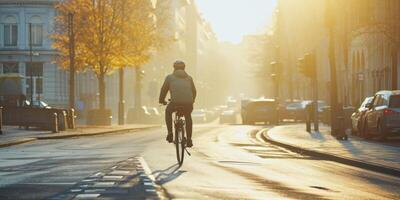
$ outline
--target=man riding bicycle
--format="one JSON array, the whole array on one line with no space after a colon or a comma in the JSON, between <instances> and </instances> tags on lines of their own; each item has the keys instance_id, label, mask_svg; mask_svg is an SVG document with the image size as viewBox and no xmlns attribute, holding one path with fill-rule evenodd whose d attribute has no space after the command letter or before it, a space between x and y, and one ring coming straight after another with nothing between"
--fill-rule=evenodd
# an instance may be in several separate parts
<instances>
[{"instance_id":1,"label":"man riding bicycle","mask_svg":"<svg viewBox=\"0 0 400 200\"><path fill-rule=\"evenodd\" d=\"M196 89L192 77L187 74L185 70L185 63L182 61L176 61L173 66L174 68L174 72L166 77L160 93L159 99L159 103L164 105L168 104L166 103L165 98L169 90L171 99L171 100L166 109L165 115L165 119L168 131L168 134L166 140L171 143L173 142L172 121L172 113L176 111L176 107L179 106L183 108L183 112L186 122L187 142L186 147L193 147L192 138L192 121L191 114L193 110L193 106L196 96Z\"/></svg>"}]
</instances>

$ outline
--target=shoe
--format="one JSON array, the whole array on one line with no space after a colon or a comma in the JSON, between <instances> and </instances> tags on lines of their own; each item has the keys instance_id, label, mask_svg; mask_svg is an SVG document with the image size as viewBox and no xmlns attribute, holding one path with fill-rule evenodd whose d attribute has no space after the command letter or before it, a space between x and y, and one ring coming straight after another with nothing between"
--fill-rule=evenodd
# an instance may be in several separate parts
<instances>
[{"instance_id":1,"label":"shoe","mask_svg":"<svg viewBox=\"0 0 400 200\"><path fill-rule=\"evenodd\" d=\"M186 143L186 146L189 148L193 146L192 140L190 139L188 139Z\"/></svg>"},{"instance_id":2,"label":"shoe","mask_svg":"<svg viewBox=\"0 0 400 200\"><path fill-rule=\"evenodd\" d=\"M170 143L174 142L173 141L173 134L168 134L166 138L166 140Z\"/></svg>"}]
</instances>

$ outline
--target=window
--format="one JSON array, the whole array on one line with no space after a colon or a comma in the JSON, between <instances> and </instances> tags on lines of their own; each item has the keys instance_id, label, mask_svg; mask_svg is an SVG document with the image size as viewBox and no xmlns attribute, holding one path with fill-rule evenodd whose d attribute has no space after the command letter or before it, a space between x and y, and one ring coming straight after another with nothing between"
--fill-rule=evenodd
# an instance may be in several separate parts
<instances>
[{"instance_id":1,"label":"window","mask_svg":"<svg viewBox=\"0 0 400 200\"><path fill-rule=\"evenodd\" d=\"M19 73L18 63L3 63L3 72L4 74L13 73Z\"/></svg>"},{"instance_id":2,"label":"window","mask_svg":"<svg viewBox=\"0 0 400 200\"><path fill-rule=\"evenodd\" d=\"M381 95L376 95L373 102L374 107L379 106L380 96Z\"/></svg>"},{"instance_id":3,"label":"window","mask_svg":"<svg viewBox=\"0 0 400 200\"><path fill-rule=\"evenodd\" d=\"M28 34L26 35L30 36L28 39L29 42L29 38L32 45L33 46L42 46L43 40L43 26L42 21L40 16L37 15L33 16L32 16L29 22L28 27ZM30 31L30 35L29 33Z\"/></svg>"},{"instance_id":4,"label":"window","mask_svg":"<svg viewBox=\"0 0 400 200\"><path fill-rule=\"evenodd\" d=\"M43 63L39 63L33 62L35 63L26 63L25 73L26 79L26 93L28 96L34 95L39 95L43 93ZM32 80L31 78L32 75Z\"/></svg>"},{"instance_id":5,"label":"window","mask_svg":"<svg viewBox=\"0 0 400 200\"><path fill-rule=\"evenodd\" d=\"M390 103L389 107L394 108L400 108L400 95L394 95L390 97Z\"/></svg>"},{"instance_id":6,"label":"window","mask_svg":"<svg viewBox=\"0 0 400 200\"><path fill-rule=\"evenodd\" d=\"M12 16L7 16L9 17L6 17L4 25L4 45L7 46L17 46L18 38L18 27L16 18Z\"/></svg>"},{"instance_id":7,"label":"window","mask_svg":"<svg viewBox=\"0 0 400 200\"><path fill-rule=\"evenodd\" d=\"M43 83L42 78L37 78L36 81L36 93L39 94L43 94Z\"/></svg>"},{"instance_id":8,"label":"window","mask_svg":"<svg viewBox=\"0 0 400 200\"><path fill-rule=\"evenodd\" d=\"M31 24L31 40L32 46L42 46L43 38L43 25L41 24Z\"/></svg>"},{"instance_id":9,"label":"window","mask_svg":"<svg viewBox=\"0 0 400 200\"><path fill-rule=\"evenodd\" d=\"M388 102L385 96L381 95L377 95L375 99L374 100L374 107L377 107L387 105Z\"/></svg>"},{"instance_id":10,"label":"window","mask_svg":"<svg viewBox=\"0 0 400 200\"><path fill-rule=\"evenodd\" d=\"M25 74L28 77L32 75L32 76L41 77L43 76L43 63L26 63Z\"/></svg>"}]
</instances>

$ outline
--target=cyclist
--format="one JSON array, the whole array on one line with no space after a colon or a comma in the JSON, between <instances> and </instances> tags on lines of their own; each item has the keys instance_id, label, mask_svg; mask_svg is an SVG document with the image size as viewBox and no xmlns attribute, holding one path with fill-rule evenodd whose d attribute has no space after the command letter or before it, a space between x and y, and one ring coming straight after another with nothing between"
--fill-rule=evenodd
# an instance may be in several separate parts
<instances>
[{"instance_id":1,"label":"cyclist","mask_svg":"<svg viewBox=\"0 0 400 200\"><path fill-rule=\"evenodd\" d=\"M165 119L168 131L168 134L166 139L169 143L173 142L172 121L172 113L176 111L175 108L177 106L181 106L185 109L183 110L186 124L187 142L186 147L193 147L192 138L192 121L191 114L193 110L193 106L196 96L196 89L192 77L187 74L185 70L185 62L177 60L173 65L174 69L173 73L167 76L161 89L159 99L159 103L164 105L168 104L166 103L165 98L169 90L170 93L171 101L168 105L166 109L165 115Z\"/></svg>"}]
</instances>

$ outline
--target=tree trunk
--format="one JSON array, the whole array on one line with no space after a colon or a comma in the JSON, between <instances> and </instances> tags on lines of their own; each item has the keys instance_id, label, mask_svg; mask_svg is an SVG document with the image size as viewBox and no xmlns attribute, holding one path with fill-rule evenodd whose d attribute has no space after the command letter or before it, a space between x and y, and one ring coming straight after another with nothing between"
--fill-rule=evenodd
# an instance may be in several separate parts
<instances>
[{"instance_id":1,"label":"tree trunk","mask_svg":"<svg viewBox=\"0 0 400 200\"><path fill-rule=\"evenodd\" d=\"M398 86L398 68L397 70L398 64L398 46L394 44L392 48L392 79L391 77L392 81L391 80L392 85L391 89L393 90L397 90Z\"/></svg>"},{"instance_id":2,"label":"tree trunk","mask_svg":"<svg viewBox=\"0 0 400 200\"><path fill-rule=\"evenodd\" d=\"M118 123L119 125L123 125L125 122L124 118L125 114L124 112L125 108L124 91L124 68L121 67L119 70L119 101L118 118Z\"/></svg>"},{"instance_id":3,"label":"tree trunk","mask_svg":"<svg viewBox=\"0 0 400 200\"><path fill-rule=\"evenodd\" d=\"M73 15L74 14L70 13L68 15L69 24L68 22L69 32L69 60L70 64L69 85L69 106L71 109L75 109L75 63L74 64L75 58L75 42L74 38L73 19Z\"/></svg>"},{"instance_id":4,"label":"tree trunk","mask_svg":"<svg viewBox=\"0 0 400 200\"><path fill-rule=\"evenodd\" d=\"M101 72L98 77L99 95L99 109L104 110L105 108L105 79L104 81L105 77L105 73L103 73Z\"/></svg>"},{"instance_id":5,"label":"tree trunk","mask_svg":"<svg viewBox=\"0 0 400 200\"><path fill-rule=\"evenodd\" d=\"M142 80L140 69L141 69L140 67L136 67L135 70L135 78L136 76L135 81L135 110L138 111L142 105L141 104L141 78Z\"/></svg>"},{"instance_id":6,"label":"tree trunk","mask_svg":"<svg viewBox=\"0 0 400 200\"><path fill-rule=\"evenodd\" d=\"M338 131L337 128L337 119L336 121L338 107L338 103L337 94L338 94L337 89L337 75L336 66L335 45L335 40L333 30L333 26L331 26L329 30L329 54L330 74L330 97L331 103L330 101L331 107L331 134L336 135Z\"/></svg>"}]
</instances>

